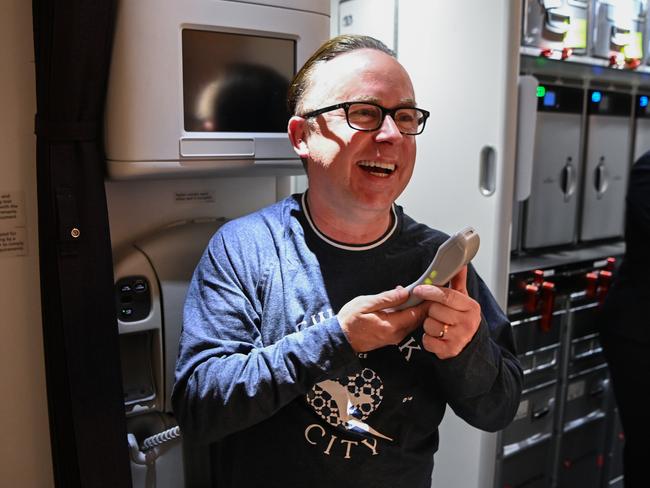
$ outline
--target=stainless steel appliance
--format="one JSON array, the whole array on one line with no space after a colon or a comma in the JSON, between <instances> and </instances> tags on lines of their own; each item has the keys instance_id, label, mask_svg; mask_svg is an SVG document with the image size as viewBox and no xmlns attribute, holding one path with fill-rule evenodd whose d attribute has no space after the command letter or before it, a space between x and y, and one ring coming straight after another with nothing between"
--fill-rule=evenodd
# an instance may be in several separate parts
<instances>
[{"instance_id":1,"label":"stainless steel appliance","mask_svg":"<svg viewBox=\"0 0 650 488\"><path fill-rule=\"evenodd\" d=\"M575 240L578 204L577 192L581 174L580 158L583 99L583 90L574 87L546 85L542 84L538 90L538 105L531 194L525 205L525 229L523 235L523 247L528 249L567 244L571 243Z\"/></svg>"},{"instance_id":2,"label":"stainless steel appliance","mask_svg":"<svg viewBox=\"0 0 650 488\"><path fill-rule=\"evenodd\" d=\"M591 89L588 93L588 125L581 228L580 239L585 241L623 236L625 200L630 164L631 124L632 97L628 94Z\"/></svg>"},{"instance_id":3,"label":"stainless steel appliance","mask_svg":"<svg viewBox=\"0 0 650 488\"><path fill-rule=\"evenodd\" d=\"M585 53L587 45L588 21L588 0L527 0L525 3L524 22L522 36L522 45L538 49L548 55L550 50L557 51L565 58L574 53Z\"/></svg>"},{"instance_id":4,"label":"stainless steel appliance","mask_svg":"<svg viewBox=\"0 0 650 488\"><path fill-rule=\"evenodd\" d=\"M647 0L595 0L593 4L593 23L591 53L593 56L608 59L612 66L621 67L626 64L630 67L637 67L640 63L644 53L647 5Z\"/></svg>"}]
</instances>

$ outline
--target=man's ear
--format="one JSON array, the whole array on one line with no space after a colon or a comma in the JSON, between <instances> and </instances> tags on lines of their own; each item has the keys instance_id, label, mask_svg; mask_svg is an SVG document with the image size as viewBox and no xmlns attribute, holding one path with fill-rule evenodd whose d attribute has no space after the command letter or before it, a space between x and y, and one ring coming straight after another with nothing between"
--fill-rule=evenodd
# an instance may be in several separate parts
<instances>
[{"instance_id":1,"label":"man's ear","mask_svg":"<svg viewBox=\"0 0 650 488\"><path fill-rule=\"evenodd\" d=\"M300 158L305 159L309 157L309 150L306 141L308 128L306 119L298 116L293 116L289 119L288 126L288 135L295 152Z\"/></svg>"}]
</instances>

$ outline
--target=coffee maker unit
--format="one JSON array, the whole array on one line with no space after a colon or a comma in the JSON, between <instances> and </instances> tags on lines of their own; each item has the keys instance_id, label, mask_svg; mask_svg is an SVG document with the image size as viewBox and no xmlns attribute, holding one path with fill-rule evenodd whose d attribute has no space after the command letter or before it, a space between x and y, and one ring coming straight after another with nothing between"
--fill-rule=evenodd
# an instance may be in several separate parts
<instances>
[{"instance_id":1,"label":"coffee maker unit","mask_svg":"<svg viewBox=\"0 0 650 488\"><path fill-rule=\"evenodd\" d=\"M641 65L644 55L644 50L646 46L646 26L647 0L594 0L593 5L593 20L592 39L590 53L594 57L608 60L609 65L616 68L636 68Z\"/></svg>"},{"instance_id":2,"label":"coffee maker unit","mask_svg":"<svg viewBox=\"0 0 650 488\"><path fill-rule=\"evenodd\" d=\"M588 0L525 0L525 6L522 33L522 45L533 51L534 55L563 59L567 59L573 54L586 54L589 20Z\"/></svg>"}]
</instances>

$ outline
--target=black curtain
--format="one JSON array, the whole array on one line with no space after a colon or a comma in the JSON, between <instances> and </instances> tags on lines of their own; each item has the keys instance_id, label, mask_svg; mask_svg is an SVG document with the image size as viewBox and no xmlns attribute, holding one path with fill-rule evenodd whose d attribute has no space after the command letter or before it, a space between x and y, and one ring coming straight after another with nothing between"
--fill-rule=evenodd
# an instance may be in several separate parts
<instances>
[{"instance_id":1,"label":"black curtain","mask_svg":"<svg viewBox=\"0 0 650 488\"><path fill-rule=\"evenodd\" d=\"M115 0L32 0L37 96L36 126L39 241L43 329L51 438L55 484L59 488L131 487L120 369L118 335L113 297L113 278L108 218L104 186L103 115L115 13Z\"/></svg>"}]
</instances>

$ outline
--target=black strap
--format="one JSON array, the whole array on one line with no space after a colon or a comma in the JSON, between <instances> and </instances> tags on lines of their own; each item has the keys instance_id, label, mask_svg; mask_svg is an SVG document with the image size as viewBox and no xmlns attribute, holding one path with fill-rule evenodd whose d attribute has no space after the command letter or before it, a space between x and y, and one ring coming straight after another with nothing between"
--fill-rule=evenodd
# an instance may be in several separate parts
<instances>
[{"instance_id":1,"label":"black strap","mask_svg":"<svg viewBox=\"0 0 650 488\"><path fill-rule=\"evenodd\" d=\"M51 142L66 142L91 141L99 139L99 124L95 121L53 121L45 119L36 114L35 119L35 134L39 137Z\"/></svg>"}]
</instances>

